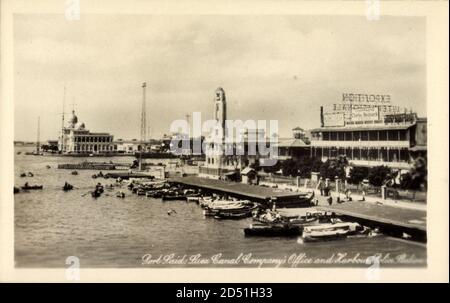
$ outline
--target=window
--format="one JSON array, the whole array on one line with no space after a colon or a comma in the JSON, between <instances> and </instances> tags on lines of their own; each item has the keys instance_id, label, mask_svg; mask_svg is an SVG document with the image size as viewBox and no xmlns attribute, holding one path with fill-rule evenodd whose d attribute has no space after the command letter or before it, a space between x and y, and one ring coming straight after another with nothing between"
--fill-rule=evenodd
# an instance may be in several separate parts
<instances>
[{"instance_id":1,"label":"window","mask_svg":"<svg viewBox=\"0 0 450 303\"><path fill-rule=\"evenodd\" d=\"M377 141L378 139L378 132L376 131L369 131L369 141Z\"/></svg>"},{"instance_id":2,"label":"window","mask_svg":"<svg viewBox=\"0 0 450 303\"><path fill-rule=\"evenodd\" d=\"M406 130L402 130L398 131L400 132L400 140L405 141L407 140Z\"/></svg>"},{"instance_id":3,"label":"window","mask_svg":"<svg viewBox=\"0 0 450 303\"><path fill-rule=\"evenodd\" d=\"M361 137L361 141L368 141L369 137L369 135L367 131L364 131L360 132Z\"/></svg>"}]
</instances>

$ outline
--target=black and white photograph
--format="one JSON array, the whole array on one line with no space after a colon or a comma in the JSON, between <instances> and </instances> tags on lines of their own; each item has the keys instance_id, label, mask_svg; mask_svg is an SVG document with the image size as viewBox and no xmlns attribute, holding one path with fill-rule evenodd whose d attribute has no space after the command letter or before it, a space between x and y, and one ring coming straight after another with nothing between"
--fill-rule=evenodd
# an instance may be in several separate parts
<instances>
[{"instance_id":1,"label":"black and white photograph","mask_svg":"<svg viewBox=\"0 0 450 303\"><path fill-rule=\"evenodd\" d=\"M435 234L447 235L446 252L448 256L448 164L439 179L431 175L438 167L430 167L432 147L448 159L448 137L429 143L435 125L448 126L448 102L441 87L430 86L430 69L437 59L429 60L431 52L430 15L384 14L385 1L361 1L359 13L278 12L239 10L224 13L209 6L206 13L191 6L185 11L134 11L125 1L121 4L131 12L88 11L85 0L55 1L54 10L19 10L10 15L10 83L9 128L2 123L2 144L8 131L14 144L8 151L10 175L2 168L2 178L8 179L6 196L9 200L12 244L10 248L13 270L59 269L61 281L83 281L82 269L144 270L161 269L251 269L254 276L262 269L319 270L363 270L356 279L364 282L382 279L383 270L428 270L435 247L430 248L430 224L436 227L430 213L430 204L444 212L444 224ZM440 122L429 113L441 107L447 119ZM448 71L448 60L438 63Z\"/></svg>"}]
</instances>

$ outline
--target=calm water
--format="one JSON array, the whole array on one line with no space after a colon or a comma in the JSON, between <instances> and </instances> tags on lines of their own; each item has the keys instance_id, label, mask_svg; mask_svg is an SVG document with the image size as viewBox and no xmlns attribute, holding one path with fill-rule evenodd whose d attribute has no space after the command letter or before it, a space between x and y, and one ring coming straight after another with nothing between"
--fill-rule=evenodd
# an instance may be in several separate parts
<instances>
[{"instance_id":1,"label":"calm water","mask_svg":"<svg viewBox=\"0 0 450 303\"><path fill-rule=\"evenodd\" d=\"M15 186L21 186L26 182L44 185L44 190L15 194L15 259L17 267L64 267L67 256L78 256L82 267L138 267L167 266L175 267L188 266L236 266L254 267L266 262L264 266L273 267L280 263L282 267L333 266L368 266L360 264L369 256L381 254L385 265L426 266L426 248L422 245L385 237L367 238L351 238L339 241L303 244L295 238L249 238L244 236L243 230L252 220L216 220L204 217L198 204L179 201L163 202L159 200L133 195L124 187L127 197L123 199L116 198L113 190L95 200L87 193L98 182L105 184L114 183L114 180L92 179L91 175L96 172L89 170L80 170L77 176L71 175L71 170L60 170L56 168L58 163L81 162L84 158L52 157L17 155L17 151L25 151L27 148L16 148L15 163ZM133 158L118 157L114 158L89 158L90 161L131 162ZM77 188L69 192L64 192L60 189L66 180ZM20 178L20 173L30 171L34 173L34 178ZM177 213L169 216L166 211L174 209ZM147 263L143 264L143 256L150 254L147 259ZM346 256L336 263L338 256ZM200 259L210 263L201 265ZM212 256L222 254L217 260ZM403 259L409 260L405 262L394 262ZM46 165L52 166L47 170Z\"/></svg>"}]
</instances>

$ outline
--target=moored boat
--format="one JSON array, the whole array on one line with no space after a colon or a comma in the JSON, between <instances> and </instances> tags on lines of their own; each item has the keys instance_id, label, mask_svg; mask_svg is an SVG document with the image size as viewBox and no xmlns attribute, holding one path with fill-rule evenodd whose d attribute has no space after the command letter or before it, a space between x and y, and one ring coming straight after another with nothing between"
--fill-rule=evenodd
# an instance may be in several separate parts
<instances>
[{"instance_id":1,"label":"moored boat","mask_svg":"<svg viewBox=\"0 0 450 303\"><path fill-rule=\"evenodd\" d=\"M290 237L299 236L301 233L301 228L298 226L289 224L279 223L270 224L258 223L255 223L244 229L244 234L247 236L252 236L275 237Z\"/></svg>"},{"instance_id":2,"label":"moored boat","mask_svg":"<svg viewBox=\"0 0 450 303\"><path fill-rule=\"evenodd\" d=\"M363 230L362 226L360 224L353 222L339 222L335 223L320 224L313 226L305 226L303 230L302 237L305 242L325 241L345 238L349 235L355 234Z\"/></svg>"},{"instance_id":3,"label":"moored boat","mask_svg":"<svg viewBox=\"0 0 450 303\"><path fill-rule=\"evenodd\" d=\"M21 189L26 190L39 190L43 189L43 186L41 185L24 185L26 186L22 186Z\"/></svg>"}]
</instances>

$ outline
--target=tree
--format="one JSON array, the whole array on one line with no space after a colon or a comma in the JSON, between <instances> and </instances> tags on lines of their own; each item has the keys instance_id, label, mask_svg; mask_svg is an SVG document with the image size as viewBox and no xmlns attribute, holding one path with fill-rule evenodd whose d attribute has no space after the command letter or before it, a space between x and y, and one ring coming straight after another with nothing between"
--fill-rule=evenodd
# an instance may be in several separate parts
<instances>
[{"instance_id":1,"label":"tree","mask_svg":"<svg viewBox=\"0 0 450 303\"><path fill-rule=\"evenodd\" d=\"M352 184L360 184L363 180L367 178L369 174L369 170L368 167L353 167L350 172L348 181Z\"/></svg>"},{"instance_id":2,"label":"tree","mask_svg":"<svg viewBox=\"0 0 450 303\"><path fill-rule=\"evenodd\" d=\"M321 177L326 178L332 179L333 181L336 176L341 179L345 179L346 177L345 167L348 165L348 160L344 157L339 157L335 159L329 159L324 163L323 164L320 169L320 173Z\"/></svg>"},{"instance_id":3,"label":"tree","mask_svg":"<svg viewBox=\"0 0 450 303\"><path fill-rule=\"evenodd\" d=\"M389 167L385 166L375 166L377 167L373 167L369 170L368 179L370 184L377 187L382 186L385 182L387 180L391 179L391 170Z\"/></svg>"}]
</instances>

